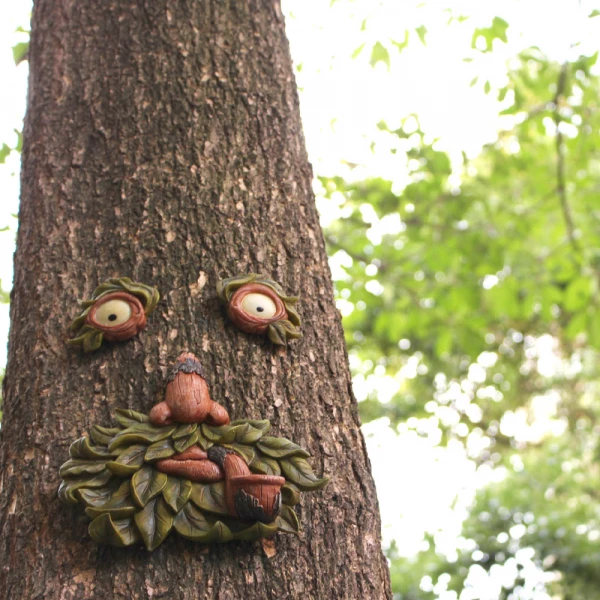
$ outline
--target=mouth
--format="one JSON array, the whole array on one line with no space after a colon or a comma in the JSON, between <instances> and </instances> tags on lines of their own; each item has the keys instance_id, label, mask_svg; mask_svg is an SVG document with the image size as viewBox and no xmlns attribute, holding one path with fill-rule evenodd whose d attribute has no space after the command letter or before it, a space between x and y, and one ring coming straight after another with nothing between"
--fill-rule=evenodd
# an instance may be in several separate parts
<instances>
[{"instance_id":1,"label":"mouth","mask_svg":"<svg viewBox=\"0 0 600 600\"><path fill-rule=\"evenodd\" d=\"M207 453L197 446L193 446L182 453L175 455L171 458L162 460L156 463L156 467L159 471L169 475L186 478L193 482L210 483L220 481L224 479L224 475L222 469L215 463L209 460Z\"/></svg>"}]
</instances>

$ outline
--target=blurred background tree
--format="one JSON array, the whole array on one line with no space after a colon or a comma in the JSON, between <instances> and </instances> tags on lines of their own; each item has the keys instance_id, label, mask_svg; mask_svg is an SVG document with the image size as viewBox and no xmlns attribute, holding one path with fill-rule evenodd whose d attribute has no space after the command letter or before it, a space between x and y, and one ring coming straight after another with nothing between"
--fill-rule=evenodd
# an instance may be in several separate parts
<instances>
[{"instance_id":1,"label":"blurred background tree","mask_svg":"<svg viewBox=\"0 0 600 600\"><path fill-rule=\"evenodd\" d=\"M600 281L600 70L597 63L600 35L600 6L592 2L564 2L554 11L533 0L482 9L474 2L435 3L335 0L330 4L289 0L285 6L301 92L308 143L317 176L315 183L354 375L354 382L378 485L394 591L398 599L536 599L592 600L600 597L600 475L598 470L600 339L598 292ZM336 109L328 109L326 79L349 86L336 89ZM315 22L336 49L328 54L312 34ZM360 145L351 146L344 116L355 123ZM361 112L361 93L370 107L384 102L386 109ZM443 81L431 65L455 70ZM335 137L348 147L332 152L329 136ZM406 93L407 99L385 97L381 90ZM434 98L427 105L414 88ZM17 144L3 146L0 161ZM15 60L22 59L24 47L15 48Z\"/></svg>"}]
</instances>

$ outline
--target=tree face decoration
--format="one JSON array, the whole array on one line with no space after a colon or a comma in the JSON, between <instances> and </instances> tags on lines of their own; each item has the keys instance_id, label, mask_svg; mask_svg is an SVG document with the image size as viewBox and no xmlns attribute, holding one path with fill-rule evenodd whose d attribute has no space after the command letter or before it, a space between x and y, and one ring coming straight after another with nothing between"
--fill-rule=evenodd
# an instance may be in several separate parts
<instances>
[{"instance_id":1,"label":"tree face decoration","mask_svg":"<svg viewBox=\"0 0 600 600\"><path fill-rule=\"evenodd\" d=\"M71 329L77 336L69 341L69 345L82 346L85 352L90 352L99 348L103 340L111 341L122 341L130 339L146 327L147 317L155 308L160 298L158 290L145 284L134 282L127 277L110 279L95 289L91 299L82 302L83 312L72 322Z\"/></svg>"},{"instance_id":2,"label":"tree face decoration","mask_svg":"<svg viewBox=\"0 0 600 600\"><path fill-rule=\"evenodd\" d=\"M117 410L115 417L120 426L112 428L93 425L89 437L85 436L74 442L69 449L70 459L60 468L59 498L67 504L83 504L90 519L89 534L97 542L123 547L142 541L149 551L160 545L174 528L184 538L204 543L257 539L274 535L277 531L299 533L299 521L292 507L299 502L301 491L316 491L327 485L328 477L317 478L306 459L310 454L289 439L267 436L271 424L266 420L241 420L230 422L227 410L211 400L198 358L190 353L183 353L178 359L170 376L164 401L155 406L149 416L130 410Z\"/></svg>"},{"instance_id":3,"label":"tree face decoration","mask_svg":"<svg viewBox=\"0 0 600 600\"><path fill-rule=\"evenodd\" d=\"M299 328L301 321L295 307L298 297L286 296L279 284L264 276L255 274L237 276L220 281L217 286L217 292L220 299L226 306L229 318L240 330L252 334L267 334L270 340L276 345L287 345L288 340L302 337Z\"/></svg>"}]
</instances>

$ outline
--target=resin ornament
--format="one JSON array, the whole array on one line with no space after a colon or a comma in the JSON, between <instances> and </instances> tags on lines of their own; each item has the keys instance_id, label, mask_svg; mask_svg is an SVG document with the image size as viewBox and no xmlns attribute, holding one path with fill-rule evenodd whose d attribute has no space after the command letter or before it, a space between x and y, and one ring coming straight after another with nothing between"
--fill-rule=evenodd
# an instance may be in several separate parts
<instances>
[{"instance_id":1,"label":"resin ornament","mask_svg":"<svg viewBox=\"0 0 600 600\"><path fill-rule=\"evenodd\" d=\"M299 502L301 491L316 491L327 485L328 477L317 478L306 459L310 454L289 439L267 436L271 424L266 420L239 420L230 422L227 411L211 399L200 363L192 353L184 353L178 359L170 375L164 400L153 408L149 416L130 410L116 410L117 427L92 426L89 437L85 436L74 442L69 449L70 458L60 469L61 483L58 497L67 504L83 504L91 521L88 532L95 541L121 547L143 542L149 551L158 547L173 529L187 539L204 543L259 539L272 536L277 532L299 533L299 521L292 507Z\"/></svg>"},{"instance_id":2,"label":"resin ornament","mask_svg":"<svg viewBox=\"0 0 600 600\"><path fill-rule=\"evenodd\" d=\"M84 311L72 322L71 330L77 336L67 342L72 346L82 346L85 352L90 352L98 349L104 340L111 341L121 341L128 340L146 327L147 317L155 308L160 298L159 292L156 288L135 282L126 277L110 279L95 289L91 299L81 302Z\"/></svg>"},{"instance_id":3,"label":"resin ornament","mask_svg":"<svg viewBox=\"0 0 600 600\"><path fill-rule=\"evenodd\" d=\"M217 292L220 299L226 306L229 318L239 329L247 333L256 334L267 334L270 340L277 345L287 345L288 340L302 337L299 328L301 321L295 307L298 297L286 296L279 284L263 275L251 274L237 276L220 281L217 286Z\"/></svg>"}]
</instances>

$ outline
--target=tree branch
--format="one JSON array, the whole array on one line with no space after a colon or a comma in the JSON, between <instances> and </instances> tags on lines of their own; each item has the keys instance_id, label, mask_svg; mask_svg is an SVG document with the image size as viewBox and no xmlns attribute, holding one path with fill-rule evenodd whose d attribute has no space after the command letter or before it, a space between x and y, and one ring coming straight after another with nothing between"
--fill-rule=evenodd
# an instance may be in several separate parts
<instances>
[{"instance_id":1,"label":"tree branch","mask_svg":"<svg viewBox=\"0 0 600 600\"><path fill-rule=\"evenodd\" d=\"M557 88L553 103L554 103L553 117L556 128L556 146L557 186L556 190L559 198L567 232L568 237L571 245L577 254L581 254L581 248L577 240L574 223L566 192L565 161L564 143L563 136L560 127L562 120L560 113L560 104L561 100L564 96L567 79L569 62L564 62L561 68L557 84Z\"/></svg>"}]
</instances>

